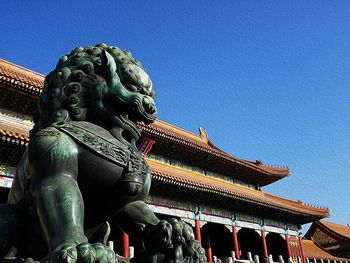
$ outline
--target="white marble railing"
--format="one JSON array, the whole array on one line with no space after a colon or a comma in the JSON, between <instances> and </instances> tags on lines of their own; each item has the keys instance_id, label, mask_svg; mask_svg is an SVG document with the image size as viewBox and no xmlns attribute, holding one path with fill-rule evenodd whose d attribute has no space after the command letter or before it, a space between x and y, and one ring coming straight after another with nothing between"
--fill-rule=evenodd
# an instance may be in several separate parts
<instances>
[{"instance_id":1,"label":"white marble railing","mask_svg":"<svg viewBox=\"0 0 350 263\"><path fill-rule=\"evenodd\" d=\"M226 261L219 260L216 256L213 256L213 259L214 263L220 263L218 262L227 263L266 263L261 261L258 255L253 256L251 252L248 252L246 256L247 259L237 259L233 250L230 257L226 258ZM306 257L306 263L350 263L350 259L349 261L334 260L317 258L310 258ZM269 255L268 259L268 263L298 263L302 263L302 260L299 256L297 260L293 260L292 258L288 258L287 261L280 255L278 257L278 261L274 262L273 259L272 255Z\"/></svg>"},{"instance_id":2,"label":"white marble railing","mask_svg":"<svg viewBox=\"0 0 350 263\"><path fill-rule=\"evenodd\" d=\"M213 256L213 262L216 263L221 263L219 262L226 263L266 263L261 261L258 255L254 255L254 257L251 252L248 252L246 256L247 259L237 259L234 251L231 251L231 256L226 258L225 261L223 261L215 256ZM279 261L275 262L278 263L296 263L291 259L293 258L289 258L286 262L280 254L279 256ZM268 259L268 263L274 263L272 255L269 255ZM302 263L300 257L298 260L298 263Z\"/></svg>"},{"instance_id":3,"label":"white marble railing","mask_svg":"<svg viewBox=\"0 0 350 263\"><path fill-rule=\"evenodd\" d=\"M326 259L316 258L310 258L306 257L306 263L349 263L350 261L349 259L349 261L335 260Z\"/></svg>"}]
</instances>

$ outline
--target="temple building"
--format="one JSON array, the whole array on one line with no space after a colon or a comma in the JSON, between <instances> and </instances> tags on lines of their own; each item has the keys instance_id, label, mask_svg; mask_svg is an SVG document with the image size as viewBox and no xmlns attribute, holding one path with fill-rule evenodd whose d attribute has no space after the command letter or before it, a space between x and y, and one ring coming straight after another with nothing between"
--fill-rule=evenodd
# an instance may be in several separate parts
<instances>
[{"instance_id":1,"label":"temple building","mask_svg":"<svg viewBox=\"0 0 350 263\"><path fill-rule=\"evenodd\" d=\"M321 220L313 222L311 226L305 235L304 246L314 246L318 247L313 249L313 255L309 254L310 259L314 257L315 249L322 250L324 260L328 256L324 254L331 254L334 258L339 257L348 258L342 261L348 261L350 257L350 226L348 225L346 226L342 225ZM311 252L311 249L308 251Z\"/></svg>"},{"instance_id":2,"label":"temple building","mask_svg":"<svg viewBox=\"0 0 350 263\"><path fill-rule=\"evenodd\" d=\"M289 257L295 262L313 261L318 263L324 260L347 261L335 253L331 243L325 243L326 238L340 240L350 237L349 232L345 235L332 234L333 225L320 220L330 216L328 208L312 206L299 201L291 200L264 192L263 187L276 182L290 175L288 167L276 167L267 165L259 161L247 161L224 152L214 145L203 128L199 128L199 134L195 134L159 120L149 126L141 125L142 137L139 143L139 149L144 153L152 174L152 189L146 201L159 218L164 219L177 217L192 225L195 235L207 252L208 262L213 262L214 256L222 258L234 255L236 259L248 259L257 255L262 263L268 260L279 261L281 257L286 261ZM33 125L32 114L43 87L44 75L0 59L0 202L5 202L11 186L16 167L29 142L29 131ZM139 246L135 240L118 229L110 236L123 255L127 256L129 244L135 248L135 254ZM315 222L305 237L309 240L303 240L300 234L301 224Z\"/></svg>"}]
</instances>

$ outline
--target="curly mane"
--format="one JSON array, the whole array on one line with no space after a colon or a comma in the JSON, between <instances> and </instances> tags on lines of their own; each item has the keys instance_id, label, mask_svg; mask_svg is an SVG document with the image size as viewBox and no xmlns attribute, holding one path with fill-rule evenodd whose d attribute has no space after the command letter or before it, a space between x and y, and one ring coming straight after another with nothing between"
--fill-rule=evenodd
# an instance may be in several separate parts
<instances>
[{"instance_id":1,"label":"curly mane","mask_svg":"<svg viewBox=\"0 0 350 263\"><path fill-rule=\"evenodd\" d=\"M90 108L104 108L102 100L108 89L103 74L102 61L101 54L103 50L107 51L113 58L117 66L124 64L133 64L142 68L141 63L133 58L130 52L122 50L118 47L106 45L102 43L94 46L78 47L73 50L59 59L55 69L46 76L43 91L38 103L38 108L34 118L35 126L31 132L31 136L43 128L54 125L61 125L71 120L76 121L84 121ZM120 71L116 73L120 76Z\"/></svg>"}]
</instances>

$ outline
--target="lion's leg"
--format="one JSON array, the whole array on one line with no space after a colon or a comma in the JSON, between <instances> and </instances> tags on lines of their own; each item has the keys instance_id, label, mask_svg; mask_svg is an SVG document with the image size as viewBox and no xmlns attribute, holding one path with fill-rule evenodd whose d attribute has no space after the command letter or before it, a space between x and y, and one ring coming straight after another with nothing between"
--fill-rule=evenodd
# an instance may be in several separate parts
<instances>
[{"instance_id":1,"label":"lion's leg","mask_svg":"<svg viewBox=\"0 0 350 263\"><path fill-rule=\"evenodd\" d=\"M48 128L37 133L30 143L28 150L28 156L31 178L30 192L35 203L34 206L40 222L41 229L44 234L46 241L50 251L56 249L65 244L79 244L87 241L83 231L84 209L83 200L77 183L78 167L78 148L72 139L66 135L53 128Z\"/></svg>"},{"instance_id":2,"label":"lion's leg","mask_svg":"<svg viewBox=\"0 0 350 263\"><path fill-rule=\"evenodd\" d=\"M36 197L37 213L43 230L50 248L50 252L47 256L44 262L57 263L74 263L77 261L81 263L91 263L95 262L106 263L115 261L113 251L103 244L99 243L89 244L87 238L84 233L83 223L84 219L84 203L79 189L75 180L66 176L52 176L39 181L36 187Z\"/></svg>"},{"instance_id":3,"label":"lion's leg","mask_svg":"<svg viewBox=\"0 0 350 263\"><path fill-rule=\"evenodd\" d=\"M68 136L51 127L49 127L37 133L29 146L29 163L31 175L31 179L30 192L35 203L36 213L40 222L40 226L44 235L50 251L45 261L53 263L75 263L77 259L81 263L85 262L90 263L96 261L105 262L107 258L112 260L114 255L109 248L98 243L90 245L84 233L84 202L79 188L77 183L78 171L78 159L79 149L73 140Z\"/></svg>"},{"instance_id":4,"label":"lion's leg","mask_svg":"<svg viewBox=\"0 0 350 263\"><path fill-rule=\"evenodd\" d=\"M54 176L43 179L35 184L35 198L38 216L44 233L49 246L50 250L59 248L63 245L68 244L77 245L88 241L83 230L84 210L84 203L78 186L75 180L66 176Z\"/></svg>"},{"instance_id":5,"label":"lion's leg","mask_svg":"<svg viewBox=\"0 0 350 263\"><path fill-rule=\"evenodd\" d=\"M20 245L26 218L24 210L20 205L16 204L1 204L0 207L0 259L5 257L8 253L12 247L16 247L18 250Z\"/></svg>"}]
</instances>

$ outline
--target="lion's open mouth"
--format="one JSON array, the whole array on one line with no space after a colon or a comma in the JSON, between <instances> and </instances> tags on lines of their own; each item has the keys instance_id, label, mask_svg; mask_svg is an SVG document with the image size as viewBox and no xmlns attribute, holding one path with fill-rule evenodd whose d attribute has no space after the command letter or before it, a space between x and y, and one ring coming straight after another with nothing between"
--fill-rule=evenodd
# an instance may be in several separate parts
<instances>
[{"instance_id":1,"label":"lion's open mouth","mask_svg":"<svg viewBox=\"0 0 350 263\"><path fill-rule=\"evenodd\" d=\"M136 109L136 112L135 110L131 112L132 117L134 117L138 121L143 121L147 124L151 123L152 122L156 119L156 115L157 111L155 106L150 101L148 97L149 96L141 96L141 98L139 98L135 99L133 105Z\"/></svg>"},{"instance_id":2,"label":"lion's open mouth","mask_svg":"<svg viewBox=\"0 0 350 263\"><path fill-rule=\"evenodd\" d=\"M123 98L119 98L132 110L131 117L137 121L143 121L147 124L153 122L156 118L157 114L157 110L153 99L150 95L146 88L141 87L127 79L122 81L123 88L127 91L129 99L125 100Z\"/></svg>"}]
</instances>

